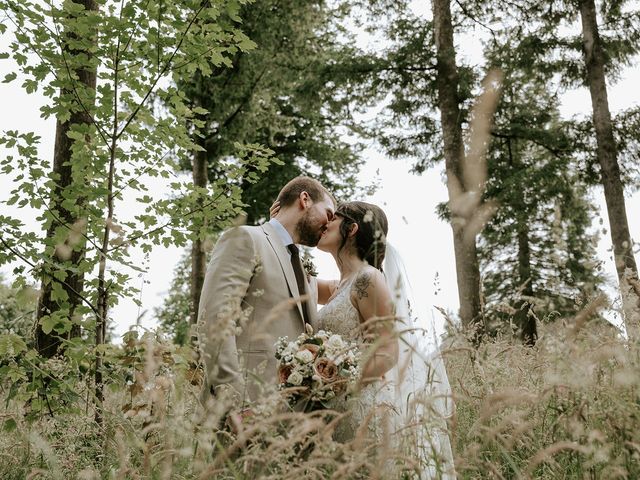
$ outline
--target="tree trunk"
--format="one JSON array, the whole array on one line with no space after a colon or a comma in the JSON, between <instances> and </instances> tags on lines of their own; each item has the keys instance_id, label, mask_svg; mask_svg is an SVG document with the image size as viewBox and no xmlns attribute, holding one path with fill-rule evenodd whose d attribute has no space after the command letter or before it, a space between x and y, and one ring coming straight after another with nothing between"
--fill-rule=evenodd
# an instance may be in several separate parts
<instances>
[{"instance_id":1,"label":"tree trunk","mask_svg":"<svg viewBox=\"0 0 640 480\"><path fill-rule=\"evenodd\" d=\"M617 160L617 150L613 134L611 116L609 109L605 76L605 58L598 30L595 4L594 0L580 0L580 8L587 79L591 95L593 112L593 121L596 132L597 148L597 156L601 169L601 174L608 214L616 269L619 280L627 333L630 338L638 338L638 330L640 323L640 304L638 293L632 286L637 285L638 271L633 252L633 246L629 232L623 188L619 166Z\"/></svg>"},{"instance_id":2,"label":"tree trunk","mask_svg":"<svg viewBox=\"0 0 640 480\"><path fill-rule=\"evenodd\" d=\"M438 96L444 142L444 150L450 205L458 193L452 187L452 181L464 187L462 176L462 165L464 153L458 93L458 78L453 37L453 28L451 19L450 0L433 0L434 29L437 52L437 74ZM452 217L451 221L452 225L461 321L464 328L473 331L477 339L483 332L480 296L480 275L474 236L471 241L465 241L464 221Z\"/></svg>"},{"instance_id":3,"label":"tree trunk","mask_svg":"<svg viewBox=\"0 0 640 480\"><path fill-rule=\"evenodd\" d=\"M517 311L515 317L516 322L520 330L521 339L525 345L531 346L535 345L537 338L537 328L535 316L529 315L530 304L530 300L534 295L533 287L531 281L531 256L529 240L529 231L526 222L521 220L519 226L517 235L518 239L518 275L522 299L517 302L516 307Z\"/></svg>"},{"instance_id":4,"label":"tree trunk","mask_svg":"<svg viewBox=\"0 0 640 480\"><path fill-rule=\"evenodd\" d=\"M198 236L193 240L192 247L191 297L191 325L196 324L198 320L198 312L201 293L206 271L206 254L203 248L203 240ZM206 188L207 184L207 151L199 151L194 154L192 169L194 186L202 188Z\"/></svg>"},{"instance_id":5,"label":"tree trunk","mask_svg":"<svg viewBox=\"0 0 640 480\"><path fill-rule=\"evenodd\" d=\"M531 251L529 237L530 230L526 219L519 217L516 221L517 229L518 251L518 279L520 299L515 304L516 311L515 318L515 322L520 330L520 337L524 345L534 346L537 340L537 326L535 317L529 314L531 303L530 299L534 297L534 293L532 281L531 256ZM519 149L511 147L517 147L517 145L512 145L512 139L508 138L507 143L509 164L512 169L517 166L520 171L521 165L519 158ZM525 212L526 205L523 197L519 196L514 206L521 215ZM514 149L517 153L514 156Z\"/></svg>"},{"instance_id":6,"label":"tree trunk","mask_svg":"<svg viewBox=\"0 0 640 480\"><path fill-rule=\"evenodd\" d=\"M79 325L73 324L70 331L59 335L55 330L48 333L44 333L41 322L44 317L52 315L59 315L72 320L76 309L81 302L84 280L84 274L73 270L84 257L84 243L80 242L74 245L73 236L80 237L79 232L83 227L79 224L81 220L82 198L77 198L72 209L64 205L65 193L74 185L74 167L72 163L72 148L75 141L68 137L68 133L73 125L92 124L92 116L78 105L74 105L70 118L65 123L57 120L53 164L53 172L56 183L51 193L51 203L50 208L56 217L47 230L47 238L53 238L60 229L66 231L67 240L53 255L54 267L45 267L41 282L41 293L38 303L35 336L36 347L40 355L51 358L58 352L64 340L81 335ZM78 77L78 81L89 89L95 91L96 85L96 69L79 69L74 72ZM52 294L56 282L67 293L68 300L54 300ZM73 0L78 4L83 5L86 10L98 10L96 0ZM67 276L62 282L53 277L53 270L63 270ZM66 55L72 56L88 53L75 49L68 48L65 44ZM71 92L63 89L62 96L69 96Z\"/></svg>"}]
</instances>

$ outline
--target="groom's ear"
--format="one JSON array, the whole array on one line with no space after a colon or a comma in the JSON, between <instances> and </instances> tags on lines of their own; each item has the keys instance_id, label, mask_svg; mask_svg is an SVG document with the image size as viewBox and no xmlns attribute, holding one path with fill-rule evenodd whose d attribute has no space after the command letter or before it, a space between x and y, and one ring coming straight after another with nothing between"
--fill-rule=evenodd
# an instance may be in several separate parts
<instances>
[{"instance_id":1,"label":"groom's ear","mask_svg":"<svg viewBox=\"0 0 640 480\"><path fill-rule=\"evenodd\" d=\"M307 191L302 191L299 195L298 199L298 203L301 209L303 210L310 206L313 203L310 196Z\"/></svg>"}]
</instances>

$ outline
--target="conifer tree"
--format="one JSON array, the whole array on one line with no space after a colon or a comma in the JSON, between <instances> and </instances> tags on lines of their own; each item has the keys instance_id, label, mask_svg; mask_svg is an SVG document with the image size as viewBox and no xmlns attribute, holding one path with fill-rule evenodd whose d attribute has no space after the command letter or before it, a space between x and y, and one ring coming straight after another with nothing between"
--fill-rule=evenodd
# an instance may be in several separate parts
<instances>
[{"instance_id":1,"label":"conifer tree","mask_svg":"<svg viewBox=\"0 0 640 480\"><path fill-rule=\"evenodd\" d=\"M590 89L592 103L592 121L596 139L596 148L593 157L599 166L599 171L586 167L597 177L591 179L603 185L609 220L609 229L612 241L616 271L618 276L627 330L630 336L637 337L640 323L640 286L637 267L633 253L633 243L629 233L623 183L612 119L608 103L606 80L613 81L622 68L627 65L640 50L640 12L633 9L632 3L627 1L603 1L597 10L595 0L556 0L552 2L540 2L536 0L529 0L518 4L505 15L506 21L516 22L517 35L521 38L520 45L511 52L524 70L540 72L547 75L550 85L554 74L560 78L560 85L566 87L584 86Z\"/></svg>"},{"instance_id":2,"label":"conifer tree","mask_svg":"<svg viewBox=\"0 0 640 480\"><path fill-rule=\"evenodd\" d=\"M509 35L506 28L500 39L495 35L486 51L487 65L499 65L504 73L503 95L497 110L492 135L494 139L490 150L488 196L497 200L499 208L482 235L481 244L483 291L490 318L502 329L506 320L514 319L526 344L534 344L537 336L536 319L575 314L575 302L582 303L593 298L595 289L602 281L594 261L596 239L591 227L593 207L589 199L587 183L578 168L584 145L575 141L576 122L561 119L558 110L558 95L548 89L547 76L521 70L511 59L511 52L518 39Z\"/></svg>"}]
</instances>

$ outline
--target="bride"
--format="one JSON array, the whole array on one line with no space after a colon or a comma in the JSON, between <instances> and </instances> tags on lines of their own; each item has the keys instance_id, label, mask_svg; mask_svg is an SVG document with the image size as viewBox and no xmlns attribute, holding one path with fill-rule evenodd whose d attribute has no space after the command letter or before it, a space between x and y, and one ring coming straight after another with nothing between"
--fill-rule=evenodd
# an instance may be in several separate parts
<instances>
[{"instance_id":1,"label":"bride","mask_svg":"<svg viewBox=\"0 0 640 480\"><path fill-rule=\"evenodd\" d=\"M399 343L394 333L393 316L394 311L391 293L381 269L385 253L385 237L387 233L387 220L383 211L375 205L362 202L349 202L339 206L332 221L328 225L318 244L319 249L333 255L340 272L340 282L318 282L318 303L324 305L318 313L317 328L341 335L345 339L359 343L364 354L360 394L347 404L331 405L337 410L349 413L338 425L335 434L336 439L344 442L352 439L371 411L391 398L391 389L389 384L380 380L398 363ZM368 426L371 434L376 437L382 434L381 415L372 416Z\"/></svg>"},{"instance_id":2,"label":"bride","mask_svg":"<svg viewBox=\"0 0 640 480\"><path fill-rule=\"evenodd\" d=\"M399 256L386 242L388 223L385 213L377 205L355 201L341 204L318 243L318 248L333 255L340 272L339 282L318 280L318 303L324 305L319 311L317 328L341 335L344 339L357 342L364 353L361 387L356 395L336 400L331 407L344 414L335 431L334 438L341 442L347 442L364 432L379 445L388 437L397 458L401 455L412 459L421 479L436 478L456 478L445 418L451 415L450 390L443 362L437 353L437 343L428 348L424 332L417 329L411 314L408 280ZM276 213L278 205L274 204L271 213Z\"/></svg>"}]
</instances>

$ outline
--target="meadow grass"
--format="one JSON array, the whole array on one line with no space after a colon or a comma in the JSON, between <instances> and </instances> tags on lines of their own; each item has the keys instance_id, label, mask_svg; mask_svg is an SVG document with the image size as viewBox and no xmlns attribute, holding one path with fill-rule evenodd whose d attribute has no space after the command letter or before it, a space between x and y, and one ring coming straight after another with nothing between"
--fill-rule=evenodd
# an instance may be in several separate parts
<instances>
[{"instance_id":1,"label":"meadow grass","mask_svg":"<svg viewBox=\"0 0 640 480\"><path fill-rule=\"evenodd\" d=\"M251 479L354 478L416 478L410 453L392 450L385 434L376 442L365 434L366 425L353 441L345 444L334 442L331 435L339 415L328 412L299 413L286 411L277 392L266 393L254 416L235 431L224 420L231 401L219 398L206 412L198 404L199 393L198 370L191 368L183 352L149 334L135 344L141 358L127 382L114 382L107 388L103 426L94 424L91 402L72 404L56 413L28 421L28 405L14 400L2 403L4 428L0 438L0 479L189 478ZM493 338L475 348L461 335L449 337L443 350L457 411L448 421L458 478L538 478L551 479L640 478L640 347L586 321L578 330L574 325L542 328L543 333L535 348L525 347L512 338ZM77 381L79 399L87 393L87 382ZM6 398L8 382L2 393Z\"/></svg>"}]
</instances>

